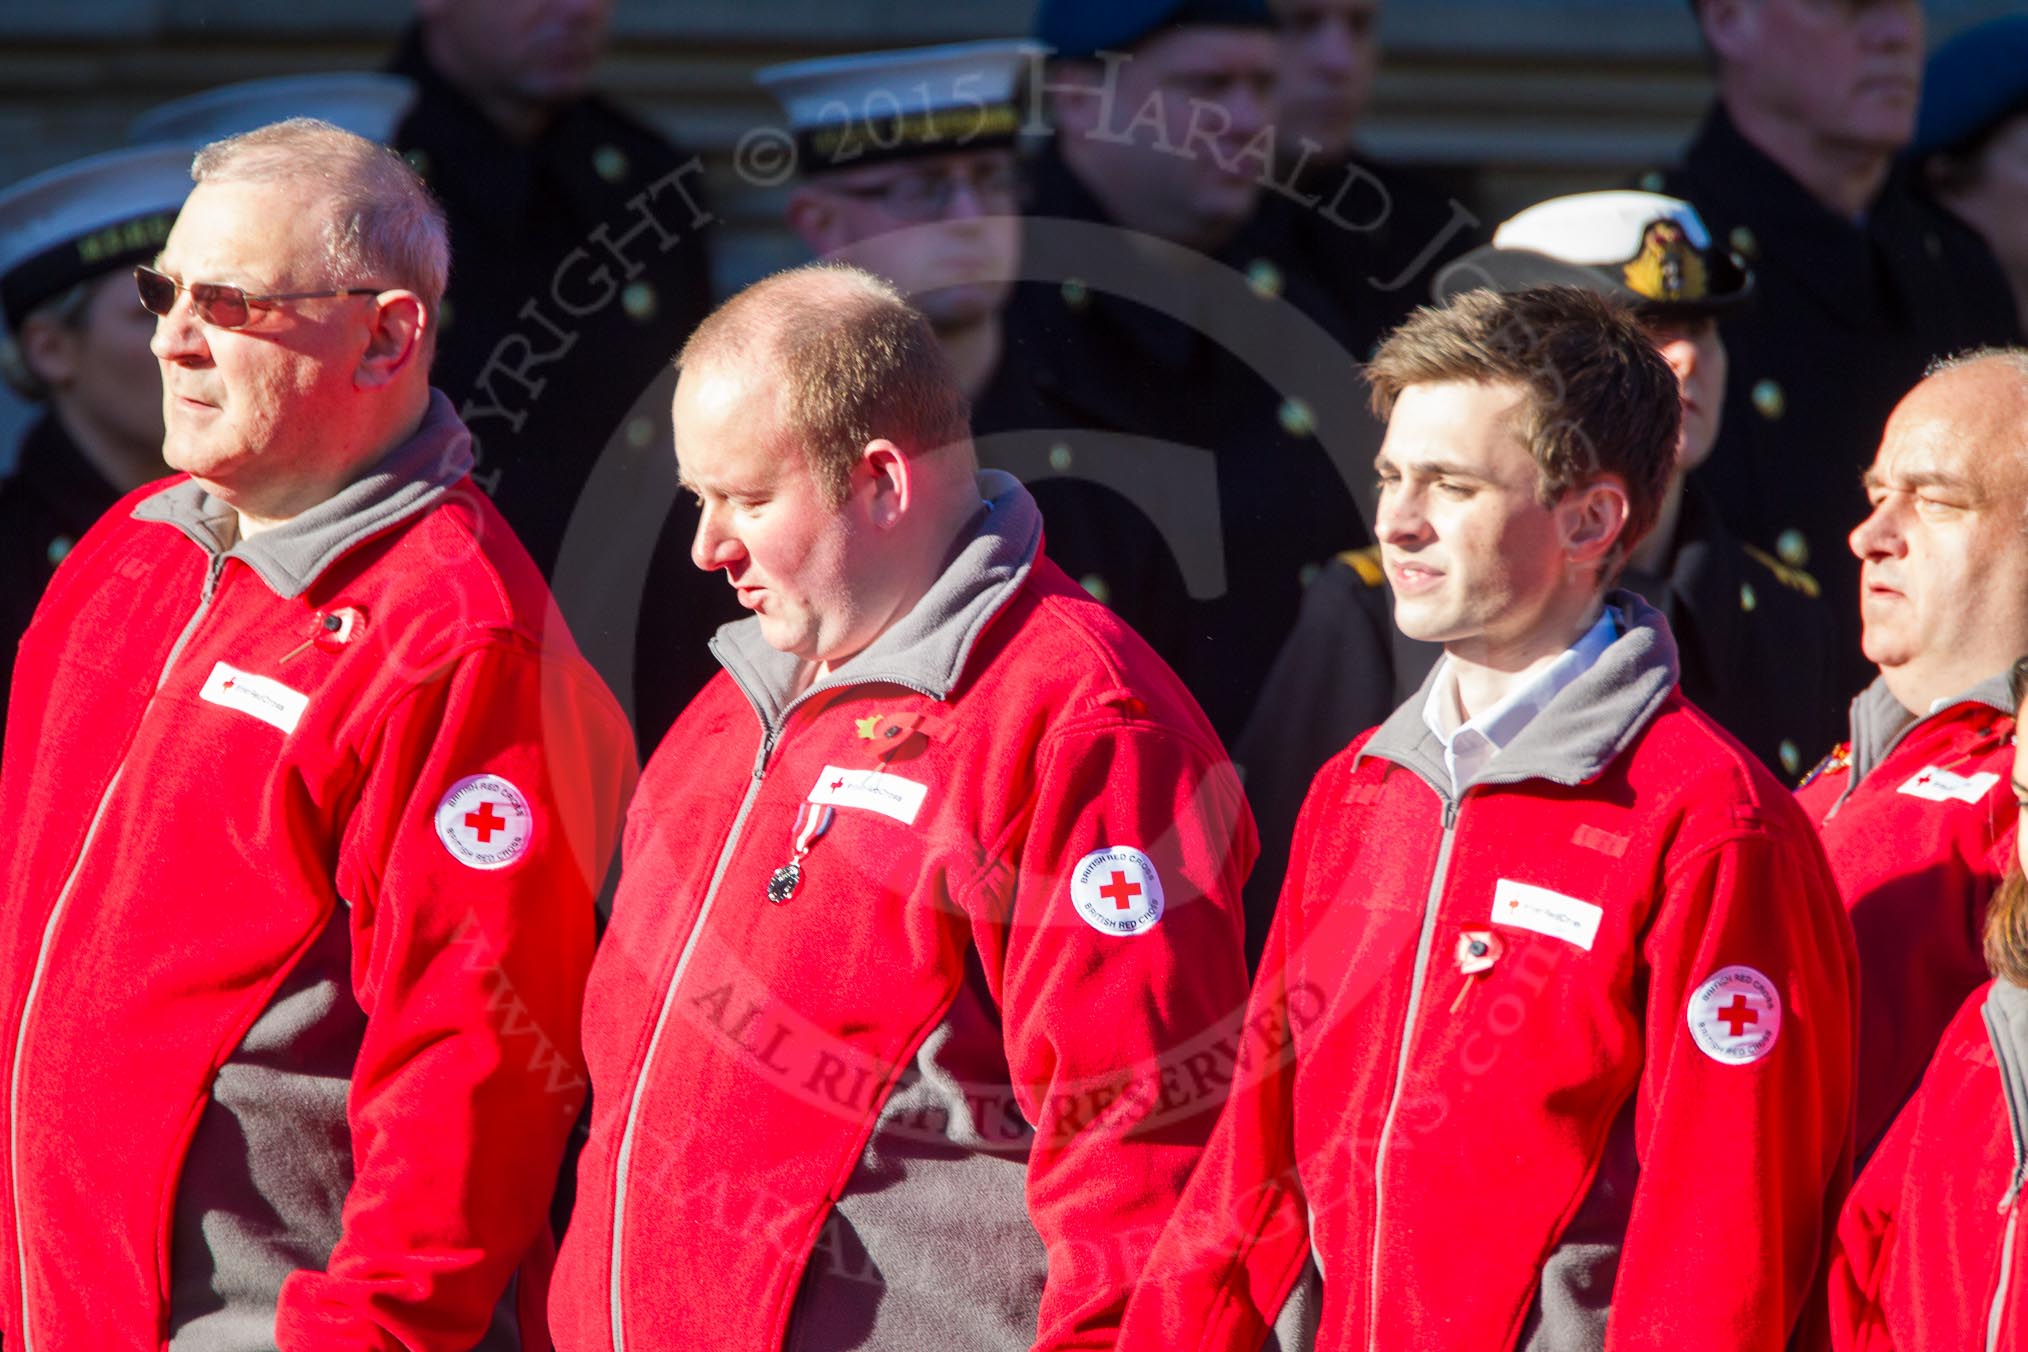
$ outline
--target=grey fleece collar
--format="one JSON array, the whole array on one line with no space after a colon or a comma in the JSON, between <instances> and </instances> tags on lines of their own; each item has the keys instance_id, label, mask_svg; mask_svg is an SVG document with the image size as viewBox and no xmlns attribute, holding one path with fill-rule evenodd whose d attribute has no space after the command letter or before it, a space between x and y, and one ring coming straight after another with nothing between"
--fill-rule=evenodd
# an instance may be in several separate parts
<instances>
[{"instance_id":1,"label":"grey fleece collar","mask_svg":"<svg viewBox=\"0 0 2028 1352\"><path fill-rule=\"evenodd\" d=\"M248 539L238 539L236 512L189 479L144 498L131 512L134 520L171 524L215 558L237 558L247 564L282 598L295 598L307 590L324 570L360 542L432 506L472 468L471 437L444 393L431 389L429 406L417 431L341 492L291 519Z\"/></svg>"},{"instance_id":2,"label":"grey fleece collar","mask_svg":"<svg viewBox=\"0 0 2028 1352\"><path fill-rule=\"evenodd\" d=\"M1919 715L1907 709L1890 692L1883 677L1878 677L1852 701L1851 709L1851 771L1840 802L1917 726L1964 703L1983 704L2009 716L2015 712L2008 675L2004 672L1988 678L1951 699L1933 713Z\"/></svg>"},{"instance_id":3,"label":"grey fleece collar","mask_svg":"<svg viewBox=\"0 0 2028 1352\"><path fill-rule=\"evenodd\" d=\"M2014 1146L2015 1172L2010 1184L2010 1196L2021 1186L2024 1163L2028 1163L2028 991L2004 979L1993 981L1982 1011L1988 1035L1997 1058L2003 1092L2011 1126Z\"/></svg>"},{"instance_id":4,"label":"grey fleece collar","mask_svg":"<svg viewBox=\"0 0 2028 1352\"><path fill-rule=\"evenodd\" d=\"M1031 497L1012 475L988 469L976 475L982 503L935 584L905 616L862 651L798 696L791 696L801 659L768 646L756 617L723 625L710 643L711 651L754 701L770 729L777 728L783 715L796 700L821 690L866 683L896 683L942 702L956 685L978 636L1026 579L1040 548L1043 521Z\"/></svg>"},{"instance_id":5,"label":"grey fleece collar","mask_svg":"<svg viewBox=\"0 0 2028 1352\"><path fill-rule=\"evenodd\" d=\"M1539 778L1570 785L1585 783L1602 773L1647 725L1679 680L1676 648L1663 616L1632 591L1614 590L1604 600L1619 620L1620 635L1591 668L1563 690L1495 756L1472 784L1510 783ZM1386 759L1418 773L1448 802L1453 801L1441 743L1424 722L1422 710L1438 672L1434 668L1419 690L1381 725L1359 755Z\"/></svg>"}]
</instances>

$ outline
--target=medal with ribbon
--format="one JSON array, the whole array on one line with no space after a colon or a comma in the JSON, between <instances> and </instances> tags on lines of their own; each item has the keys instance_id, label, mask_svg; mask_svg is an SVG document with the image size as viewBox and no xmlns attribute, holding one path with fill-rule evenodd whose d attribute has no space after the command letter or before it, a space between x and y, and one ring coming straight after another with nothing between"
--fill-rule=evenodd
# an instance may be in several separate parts
<instances>
[{"instance_id":1,"label":"medal with ribbon","mask_svg":"<svg viewBox=\"0 0 2028 1352\"><path fill-rule=\"evenodd\" d=\"M792 858L770 875L765 891L767 901L777 905L784 904L792 898L801 883L803 871L802 863L814 842L827 831L836 813L831 806L805 802L800 807L792 828L793 848Z\"/></svg>"}]
</instances>

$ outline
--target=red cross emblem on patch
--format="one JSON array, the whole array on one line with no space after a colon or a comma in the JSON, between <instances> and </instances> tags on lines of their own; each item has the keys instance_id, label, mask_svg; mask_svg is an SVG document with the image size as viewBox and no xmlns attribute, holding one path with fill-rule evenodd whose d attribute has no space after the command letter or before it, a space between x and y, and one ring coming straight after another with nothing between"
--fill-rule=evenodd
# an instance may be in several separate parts
<instances>
[{"instance_id":1,"label":"red cross emblem on patch","mask_svg":"<svg viewBox=\"0 0 2028 1352\"><path fill-rule=\"evenodd\" d=\"M1103 934L1132 937L1153 928L1161 919L1164 903L1160 878L1152 859L1137 847L1108 846L1087 854L1072 869L1070 884L1071 901L1080 918Z\"/></svg>"},{"instance_id":2,"label":"red cross emblem on patch","mask_svg":"<svg viewBox=\"0 0 2028 1352\"><path fill-rule=\"evenodd\" d=\"M1131 908L1133 898L1140 894L1143 889L1140 883L1129 881L1124 871L1116 869L1111 872L1110 882L1098 889L1100 895L1112 901L1117 910L1124 911Z\"/></svg>"},{"instance_id":3,"label":"red cross emblem on patch","mask_svg":"<svg viewBox=\"0 0 2028 1352\"><path fill-rule=\"evenodd\" d=\"M509 781L494 775L475 775L460 780L445 794L434 814L435 829L446 850L460 862L475 869L490 870L507 867L528 852L534 830L534 817L525 796Z\"/></svg>"},{"instance_id":4,"label":"red cross emblem on patch","mask_svg":"<svg viewBox=\"0 0 2028 1352\"><path fill-rule=\"evenodd\" d=\"M1693 990L1689 1003L1686 1022L1698 1048L1723 1065L1745 1065L1763 1058L1774 1048L1782 1021L1782 1004L1779 991L1763 973L1749 966L1733 965L1716 970Z\"/></svg>"}]
</instances>

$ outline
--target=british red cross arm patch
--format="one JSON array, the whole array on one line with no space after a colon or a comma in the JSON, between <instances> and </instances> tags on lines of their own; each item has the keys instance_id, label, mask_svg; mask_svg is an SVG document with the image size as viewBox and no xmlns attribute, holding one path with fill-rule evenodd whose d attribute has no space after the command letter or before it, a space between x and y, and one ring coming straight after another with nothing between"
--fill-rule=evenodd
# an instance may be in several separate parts
<instances>
[{"instance_id":1,"label":"british red cross arm patch","mask_svg":"<svg viewBox=\"0 0 2028 1352\"><path fill-rule=\"evenodd\" d=\"M1822 1317L1810 1294L1824 1279L1831 1224L1850 1181L1856 1028L1857 964L1849 920L1801 811L1771 797L1763 814L1705 841L1685 827L1683 846L1667 861L1664 888L1640 951L1647 978L1643 1021L1646 1049L1637 1091L1635 1130L1639 1172L1615 1293L1615 1317L1658 1332L1668 1345L1781 1346L1806 1310Z\"/></svg>"},{"instance_id":2,"label":"british red cross arm patch","mask_svg":"<svg viewBox=\"0 0 2028 1352\"><path fill-rule=\"evenodd\" d=\"M1184 1064L1237 1024L1248 996L1241 935L1240 886L1256 851L1252 824L1232 768L1213 742L1155 725L1109 719L1068 726L1044 739L1034 760L1035 782L1002 909L1005 927L982 942L982 952L999 970L1007 1053L1022 1111L1038 1130L1030 1164L1031 1218L1052 1256L1036 1345L1059 1346L1119 1319L1132 1283L1218 1113L1229 1077L1190 1077Z\"/></svg>"},{"instance_id":3,"label":"british red cross arm patch","mask_svg":"<svg viewBox=\"0 0 2028 1352\"><path fill-rule=\"evenodd\" d=\"M344 1232L325 1271L293 1279L277 1327L305 1344L339 1340L354 1327L380 1327L418 1348L467 1344L483 1335L492 1308L545 1212L563 1144L588 1087L580 1058L578 1018L593 942L592 909L634 776L631 733L610 696L579 658L545 660L525 645L488 641L415 681L388 703L359 751L365 774L344 835L336 882L351 911L355 992L368 1018L349 1099L358 1164ZM434 1293L410 1304L391 1290Z\"/></svg>"}]
</instances>

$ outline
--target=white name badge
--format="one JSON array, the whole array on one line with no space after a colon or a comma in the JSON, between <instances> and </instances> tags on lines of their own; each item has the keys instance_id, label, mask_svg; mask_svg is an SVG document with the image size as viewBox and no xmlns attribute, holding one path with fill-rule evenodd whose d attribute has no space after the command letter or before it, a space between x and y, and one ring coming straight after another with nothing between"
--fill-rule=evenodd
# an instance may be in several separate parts
<instances>
[{"instance_id":1,"label":"white name badge","mask_svg":"<svg viewBox=\"0 0 2028 1352\"><path fill-rule=\"evenodd\" d=\"M270 678L239 671L222 662L217 662L198 693L202 700L252 716L289 734L295 730L308 704L308 697Z\"/></svg>"},{"instance_id":2,"label":"white name badge","mask_svg":"<svg viewBox=\"0 0 2028 1352\"><path fill-rule=\"evenodd\" d=\"M880 769L847 769L827 765L806 799L811 803L873 811L907 825L913 824L926 796L927 786Z\"/></svg>"},{"instance_id":3,"label":"white name badge","mask_svg":"<svg viewBox=\"0 0 2028 1352\"><path fill-rule=\"evenodd\" d=\"M1599 906L1540 887L1504 879L1497 880L1491 919L1497 923L1522 928L1571 943L1589 951L1594 944L1604 912Z\"/></svg>"},{"instance_id":4,"label":"white name badge","mask_svg":"<svg viewBox=\"0 0 2028 1352\"><path fill-rule=\"evenodd\" d=\"M1902 785L1897 792L1936 802L1957 801L1975 804L1999 783L2000 775L1984 771L1966 777L1935 767L1926 767Z\"/></svg>"}]
</instances>

